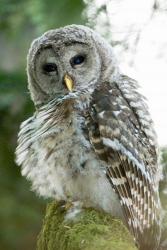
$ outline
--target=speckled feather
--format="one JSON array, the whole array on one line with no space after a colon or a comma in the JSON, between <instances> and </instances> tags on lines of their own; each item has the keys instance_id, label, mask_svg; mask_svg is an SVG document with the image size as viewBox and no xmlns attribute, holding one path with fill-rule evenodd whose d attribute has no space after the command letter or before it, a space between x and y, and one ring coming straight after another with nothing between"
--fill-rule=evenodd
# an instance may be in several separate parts
<instances>
[{"instance_id":1,"label":"speckled feather","mask_svg":"<svg viewBox=\"0 0 167 250\"><path fill-rule=\"evenodd\" d=\"M150 243L150 249L156 249L159 239L160 229L160 204L158 195L156 175L159 170L157 160L157 149L156 138L151 119L148 112L144 97L137 92L137 83L135 86L135 81L125 76L121 76L119 82L105 83L97 88L93 94L92 104L92 109L90 113L89 124L90 128L95 127L95 129L89 131L90 139L96 152L100 158L108 162L107 175L116 192L118 193L123 207L126 219L130 229L134 235L138 242L142 242L142 249L148 249L148 238L155 238L155 241ZM126 93L123 88L119 89L120 86L124 86L126 82ZM131 102L134 96L136 106Z\"/></svg>"}]
</instances>

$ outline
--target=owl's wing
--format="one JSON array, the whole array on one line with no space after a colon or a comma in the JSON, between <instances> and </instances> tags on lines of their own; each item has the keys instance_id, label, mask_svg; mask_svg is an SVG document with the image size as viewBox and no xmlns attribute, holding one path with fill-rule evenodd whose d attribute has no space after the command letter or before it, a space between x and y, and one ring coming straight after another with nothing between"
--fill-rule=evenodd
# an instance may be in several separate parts
<instances>
[{"instance_id":1,"label":"owl's wing","mask_svg":"<svg viewBox=\"0 0 167 250\"><path fill-rule=\"evenodd\" d=\"M131 79L125 76L121 76L119 83L105 83L97 87L92 96L92 101L90 107L90 113L88 125L89 127L89 137L94 147L94 149L100 158L108 163L107 174L108 179L118 195L124 211L126 220L129 227L138 242L144 241L143 234L145 234L146 246L148 243L148 238L155 238L150 249L154 249L156 243L154 241L158 241L159 221L159 214L158 182L156 178L158 170L156 142L155 140L156 136L152 127L152 123L143 96L137 92L136 83Z\"/></svg>"}]
</instances>

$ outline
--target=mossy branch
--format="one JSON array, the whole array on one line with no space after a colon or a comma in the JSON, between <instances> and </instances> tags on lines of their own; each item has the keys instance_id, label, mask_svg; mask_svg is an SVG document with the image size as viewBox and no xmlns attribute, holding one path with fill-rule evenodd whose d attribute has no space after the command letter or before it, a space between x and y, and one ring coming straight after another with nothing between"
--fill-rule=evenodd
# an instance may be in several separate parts
<instances>
[{"instance_id":1,"label":"mossy branch","mask_svg":"<svg viewBox=\"0 0 167 250\"><path fill-rule=\"evenodd\" d=\"M37 246L37 250L103 250L137 250L134 243L133 239L127 229L119 219L116 219L107 214L97 211L93 209L83 209L76 218L75 220L66 220L65 217L68 209L63 208L62 204L53 202L48 205L42 229L38 238Z\"/></svg>"}]
</instances>

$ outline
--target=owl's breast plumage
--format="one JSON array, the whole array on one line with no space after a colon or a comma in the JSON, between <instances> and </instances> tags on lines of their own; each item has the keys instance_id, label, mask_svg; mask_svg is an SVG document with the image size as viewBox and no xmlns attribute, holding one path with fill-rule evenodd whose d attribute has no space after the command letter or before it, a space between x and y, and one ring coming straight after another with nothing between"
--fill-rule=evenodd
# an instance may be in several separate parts
<instances>
[{"instance_id":1,"label":"owl's breast plumage","mask_svg":"<svg viewBox=\"0 0 167 250\"><path fill-rule=\"evenodd\" d=\"M86 133L84 117L73 111L68 117L62 120L60 119L54 126L50 126L50 129L42 133L41 135L38 129L39 137L33 137L34 129L29 127L34 126L33 121L25 123L21 131L24 132L24 136L20 131L20 140L25 142L19 145L17 151L17 161L19 165L22 165L22 175L26 176L31 181L33 190L35 190L41 196L54 198L57 200L65 200L69 199L74 200L79 200L83 202L84 206L100 208L116 216L123 217L120 203L116 194L113 190L106 176L106 163L100 160L95 153ZM30 139L25 141L25 127L27 127ZM46 126L46 120L43 126ZM36 119L40 117L37 115Z\"/></svg>"}]
</instances>

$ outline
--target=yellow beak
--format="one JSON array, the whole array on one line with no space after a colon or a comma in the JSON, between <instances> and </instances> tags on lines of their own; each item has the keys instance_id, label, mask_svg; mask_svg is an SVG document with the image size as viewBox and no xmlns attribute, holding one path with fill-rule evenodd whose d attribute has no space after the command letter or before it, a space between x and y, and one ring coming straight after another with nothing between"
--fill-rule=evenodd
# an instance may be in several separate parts
<instances>
[{"instance_id":1,"label":"yellow beak","mask_svg":"<svg viewBox=\"0 0 167 250\"><path fill-rule=\"evenodd\" d=\"M74 82L72 78L67 74L65 74L64 79L64 81L68 90L71 92L72 91L74 86Z\"/></svg>"}]
</instances>

